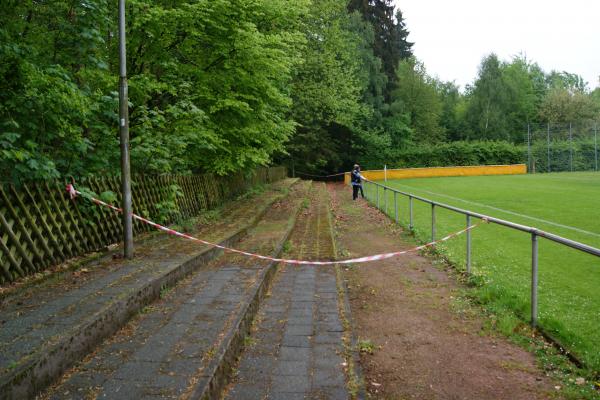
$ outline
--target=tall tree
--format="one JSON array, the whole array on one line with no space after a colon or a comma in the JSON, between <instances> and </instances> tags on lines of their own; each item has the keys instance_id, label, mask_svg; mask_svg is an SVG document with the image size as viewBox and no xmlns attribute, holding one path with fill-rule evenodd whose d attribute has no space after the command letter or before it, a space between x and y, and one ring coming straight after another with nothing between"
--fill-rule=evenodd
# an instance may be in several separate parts
<instances>
[{"instance_id":1,"label":"tall tree","mask_svg":"<svg viewBox=\"0 0 600 400\"><path fill-rule=\"evenodd\" d=\"M389 100L389 96L396 86L396 71L399 61L409 58L412 54L412 48L413 44L407 40L409 34L401 11L395 9L393 0L351 0L348 5L349 10L361 12L364 19L372 24L375 35L375 39L373 44L374 54L382 60L382 64L383 70L388 78L385 94L386 99Z\"/></svg>"},{"instance_id":2,"label":"tall tree","mask_svg":"<svg viewBox=\"0 0 600 400\"><path fill-rule=\"evenodd\" d=\"M508 139L507 125L505 118L505 112L509 96L506 86L503 81L501 62L495 54L491 54L484 58L480 66L477 79L472 87L468 88L469 102L469 107L467 117L472 130L477 137L484 139Z\"/></svg>"},{"instance_id":3,"label":"tall tree","mask_svg":"<svg viewBox=\"0 0 600 400\"><path fill-rule=\"evenodd\" d=\"M406 114L409 119L409 125L412 129L413 133L412 139L417 142L424 143L436 143L442 141L445 137L444 132L439 123L442 112L442 104L437 92L436 82L427 75L424 64L418 61L414 57L400 62L397 71L399 86L392 94L393 106L395 113Z\"/></svg>"},{"instance_id":4,"label":"tall tree","mask_svg":"<svg viewBox=\"0 0 600 400\"><path fill-rule=\"evenodd\" d=\"M288 150L295 165L311 172L324 172L338 169L348 162L347 158L351 155L351 147L357 124L369 113L369 107L362 102L363 93L369 83L368 76L364 70L364 38L358 34L356 27L352 27L352 19L343 4L336 0L321 0L312 3L305 24L306 45L302 55L303 62L298 68L292 85L293 117L297 124L296 132L288 146Z\"/></svg>"},{"instance_id":5,"label":"tall tree","mask_svg":"<svg viewBox=\"0 0 600 400\"><path fill-rule=\"evenodd\" d=\"M210 171L225 174L270 162L274 154L284 152L284 144L296 127L290 115L291 103L290 84L304 44L303 23L310 1L264 0L133 0L128 2L128 61L130 76L131 158L134 171L160 172ZM6 1L0 21L0 178L16 180L22 177L48 178L64 174L82 175L118 171L117 100L117 46L112 29L116 24L115 7L109 7L107 0Z\"/></svg>"},{"instance_id":6,"label":"tall tree","mask_svg":"<svg viewBox=\"0 0 600 400\"><path fill-rule=\"evenodd\" d=\"M459 87L453 82L436 82L436 90L440 99L441 105L441 113L439 123L441 128L446 133L446 137L450 140L458 140L463 139L464 129L463 116L460 109L464 108L464 97L460 92Z\"/></svg>"},{"instance_id":7,"label":"tall tree","mask_svg":"<svg viewBox=\"0 0 600 400\"><path fill-rule=\"evenodd\" d=\"M550 90L544 100L539 110L540 116L544 122L559 123L578 122L584 120L597 119L600 115L600 103L596 103L591 95L577 91L573 93L569 89L565 88L555 87Z\"/></svg>"}]
</instances>

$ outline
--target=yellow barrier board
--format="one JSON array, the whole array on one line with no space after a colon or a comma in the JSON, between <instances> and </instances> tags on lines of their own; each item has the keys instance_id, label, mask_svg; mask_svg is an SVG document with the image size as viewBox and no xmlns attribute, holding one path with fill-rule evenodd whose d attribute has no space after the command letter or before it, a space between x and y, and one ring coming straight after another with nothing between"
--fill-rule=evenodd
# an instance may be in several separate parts
<instances>
[{"instance_id":1,"label":"yellow barrier board","mask_svg":"<svg viewBox=\"0 0 600 400\"><path fill-rule=\"evenodd\" d=\"M500 165L478 166L433 167L427 168L387 169L387 171L381 170L375 170L361 171L361 173L366 179L374 181L383 180L387 177L390 180L415 178L438 177L472 176L493 175L514 175L527 173L527 168L525 164L517 164L513 165ZM350 185L350 173L345 173L345 183Z\"/></svg>"}]
</instances>

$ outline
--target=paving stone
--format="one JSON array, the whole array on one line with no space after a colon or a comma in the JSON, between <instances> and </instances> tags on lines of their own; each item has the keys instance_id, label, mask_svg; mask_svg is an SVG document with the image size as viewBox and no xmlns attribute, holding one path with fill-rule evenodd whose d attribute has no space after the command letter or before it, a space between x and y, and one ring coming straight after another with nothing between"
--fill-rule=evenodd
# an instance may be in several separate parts
<instances>
[{"instance_id":1,"label":"paving stone","mask_svg":"<svg viewBox=\"0 0 600 400\"><path fill-rule=\"evenodd\" d=\"M156 362L138 361L132 361L124 364L115 372L113 378L117 380L132 381L147 381L153 379L153 375L152 372L158 371L160 364Z\"/></svg>"},{"instance_id":2,"label":"paving stone","mask_svg":"<svg viewBox=\"0 0 600 400\"><path fill-rule=\"evenodd\" d=\"M299 309L304 310L304 309L311 310L315 307L316 303L313 298L312 300L304 301L295 301L291 303L290 309L293 310Z\"/></svg>"},{"instance_id":3,"label":"paving stone","mask_svg":"<svg viewBox=\"0 0 600 400\"><path fill-rule=\"evenodd\" d=\"M314 359L314 366L315 370L332 370L336 369L341 370L341 363L344 361L338 356L330 356L328 357L319 357ZM322 354L332 354L330 353L319 353ZM317 354L315 350L316 355Z\"/></svg>"},{"instance_id":4,"label":"paving stone","mask_svg":"<svg viewBox=\"0 0 600 400\"><path fill-rule=\"evenodd\" d=\"M327 387L315 389L313 388L308 397L308 398L315 399L340 400L346 400L350 398L350 397L346 389L342 386L343 387Z\"/></svg>"},{"instance_id":5,"label":"paving stone","mask_svg":"<svg viewBox=\"0 0 600 400\"><path fill-rule=\"evenodd\" d=\"M167 360L162 363L160 367L160 372L167 375L170 373L178 375L187 376L192 376L197 372L201 365L201 358L176 358L178 359Z\"/></svg>"},{"instance_id":6,"label":"paving stone","mask_svg":"<svg viewBox=\"0 0 600 400\"><path fill-rule=\"evenodd\" d=\"M319 298L324 299L337 299L337 292L329 292L327 293L320 293L318 294Z\"/></svg>"},{"instance_id":7,"label":"paving stone","mask_svg":"<svg viewBox=\"0 0 600 400\"><path fill-rule=\"evenodd\" d=\"M268 391L267 387L262 387L257 385L241 383L233 387L228 394L228 397L233 399L240 400L254 400L261 399L265 397Z\"/></svg>"},{"instance_id":8,"label":"paving stone","mask_svg":"<svg viewBox=\"0 0 600 400\"><path fill-rule=\"evenodd\" d=\"M130 382L125 381L116 379L112 379L103 387L100 393L97 398L111 400L117 400L136 399L142 397L142 388L131 384Z\"/></svg>"},{"instance_id":9,"label":"paving stone","mask_svg":"<svg viewBox=\"0 0 600 400\"><path fill-rule=\"evenodd\" d=\"M316 346L316 344L339 344L342 340L342 336L341 332L326 332L320 331L313 336L313 342Z\"/></svg>"},{"instance_id":10,"label":"paving stone","mask_svg":"<svg viewBox=\"0 0 600 400\"><path fill-rule=\"evenodd\" d=\"M306 324L302 325L289 323L285 330L285 336L312 336L314 333L314 328L313 324Z\"/></svg>"},{"instance_id":11,"label":"paving stone","mask_svg":"<svg viewBox=\"0 0 600 400\"><path fill-rule=\"evenodd\" d=\"M310 379L308 375L274 375L272 381L272 388L279 392L290 393L305 393L310 390Z\"/></svg>"},{"instance_id":12,"label":"paving stone","mask_svg":"<svg viewBox=\"0 0 600 400\"><path fill-rule=\"evenodd\" d=\"M315 388L332 387L345 387L345 380L343 372L340 368L328 368L326 369L318 368L313 371L312 380L312 385L313 389Z\"/></svg>"},{"instance_id":13,"label":"paving stone","mask_svg":"<svg viewBox=\"0 0 600 400\"><path fill-rule=\"evenodd\" d=\"M279 355L279 360L299 361L303 361L311 359L310 358L311 349L307 348L299 347L281 347Z\"/></svg>"},{"instance_id":14,"label":"paving stone","mask_svg":"<svg viewBox=\"0 0 600 400\"><path fill-rule=\"evenodd\" d=\"M329 332L343 332L344 330L342 324L339 321L335 322L330 322L316 325L318 326L318 330L321 330Z\"/></svg>"},{"instance_id":15,"label":"paving stone","mask_svg":"<svg viewBox=\"0 0 600 400\"><path fill-rule=\"evenodd\" d=\"M312 321L313 312L312 308L310 309L291 309L288 313L289 319L302 318L306 317L310 317Z\"/></svg>"},{"instance_id":16,"label":"paving stone","mask_svg":"<svg viewBox=\"0 0 600 400\"><path fill-rule=\"evenodd\" d=\"M297 316L293 318L290 318L288 321L289 324L300 325L308 325L313 323L313 319L312 315L306 315L304 316Z\"/></svg>"},{"instance_id":17,"label":"paving stone","mask_svg":"<svg viewBox=\"0 0 600 400\"><path fill-rule=\"evenodd\" d=\"M278 362L277 366L275 369L276 374L281 375L309 375L309 360L297 361L293 361L283 360Z\"/></svg>"},{"instance_id":18,"label":"paving stone","mask_svg":"<svg viewBox=\"0 0 600 400\"><path fill-rule=\"evenodd\" d=\"M268 395L267 399L270 400L300 400L309 399L309 397L306 397L304 393L300 393L280 392L272 392Z\"/></svg>"},{"instance_id":19,"label":"paving stone","mask_svg":"<svg viewBox=\"0 0 600 400\"><path fill-rule=\"evenodd\" d=\"M282 345L288 347L304 347L308 348L311 347L311 341L309 336L303 336L285 335L282 341Z\"/></svg>"},{"instance_id":20,"label":"paving stone","mask_svg":"<svg viewBox=\"0 0 600 400\"><path fill-rule=\"evenodd\" d=\"M342 348L342 328L338 316L337 289L335 271L330 268L319 269L315 266L285 267L278 271L271 290L271 295L261 307L256 328L257 332L253 334L259 343L246 349L233 384L233 391L227 394L226 399L235 400L242 384L257 383L270 384L266 399L347 399L344 370L340 368L341 358L335 351ZM316 231L316 217L326 221L327 208L317 207L311 202L311 211L308 218L300 221L290 240L295 244L294 248L303 248L303 257L324 258L316 248L308 248L316 245L320 233ZM267 375L257 374L245 360L266 353L277 354L276 365ZM322 392L312 390L315 383ZM313 374L317 374L317 379L313 383Z\"/></svg>"},{"instance_id":21,"label":"paving stone","mask_svg":"<svg viewBox=\"0 0 600 400\"><path fill-rule=\"evenodd\" d=\"M279 313L283 313L287 311L287 307L281 306L268 306L263 310L268 314Z\"/></svg>"}]
</instances>

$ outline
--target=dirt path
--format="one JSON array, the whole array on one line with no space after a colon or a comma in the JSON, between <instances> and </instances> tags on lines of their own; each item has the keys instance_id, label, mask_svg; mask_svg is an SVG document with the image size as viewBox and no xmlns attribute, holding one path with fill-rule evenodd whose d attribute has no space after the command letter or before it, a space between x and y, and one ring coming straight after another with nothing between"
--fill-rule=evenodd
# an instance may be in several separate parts
<instances>
[{"instance_id":1,"label":"dirt path","mask_svg":"<svg viewBox=\"0 0 600 400\"><path fill-rule=\"evenodd\" d=\"M554 383L539 370L532 355L502 338L482 334L483 321L477 316L456 312L456 291L459 287L446 271L432 265L431 260L414 253L403 257L351 267L344 270L344 275L347 280L355 332L360 340L369 340L375 345L373 354L361 353L361 364L370 398L401 399L537 399L558 398ZM348 188L339 184L328 186L333 199L338 245L344 256L356 257L409 247L401 242L390 221L379 212L362 201L353 202Z\"/></svg>"}]
</instances>

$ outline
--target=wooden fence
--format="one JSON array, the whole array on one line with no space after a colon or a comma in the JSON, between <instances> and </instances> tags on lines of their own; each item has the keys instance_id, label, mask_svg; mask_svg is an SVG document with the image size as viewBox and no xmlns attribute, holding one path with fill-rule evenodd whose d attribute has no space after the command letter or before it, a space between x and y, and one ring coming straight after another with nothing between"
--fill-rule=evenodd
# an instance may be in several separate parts
<instances>
[{"instance_id":1,"label":"wooden fence","mask_svg":"<svg viewBox=\"0 0 600 400\"><path fill-rule=\"evenodd\" d=\"M18 278L38 272L71 258L104 248L122 240L121 216L112 211L81 200L71 201L65 189L66 182L53 181L25 183L18 188L11 185L0 185L0 284L14 281ZM209 175L195 175L185 176L173 175L147 176L141 175L132 177L133 212L168 223L179 217L187 218L199 215L201 211L211 209L244 192L250 187L262 183L269 183L285 178L287 174L285 167L258 168L250 178L240 174L224 177ZM110 197L120 204L121 198L119 177L92 177L76 182L76 189ZM134 219L134 233L140 233L153 229Z\"/></svg>"}]
</instances>

